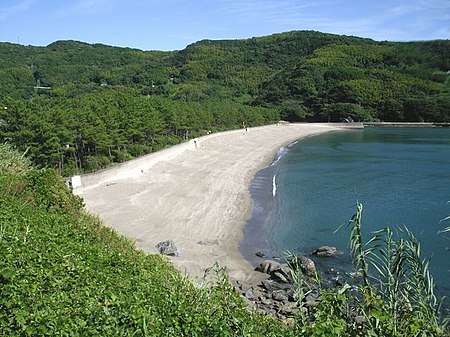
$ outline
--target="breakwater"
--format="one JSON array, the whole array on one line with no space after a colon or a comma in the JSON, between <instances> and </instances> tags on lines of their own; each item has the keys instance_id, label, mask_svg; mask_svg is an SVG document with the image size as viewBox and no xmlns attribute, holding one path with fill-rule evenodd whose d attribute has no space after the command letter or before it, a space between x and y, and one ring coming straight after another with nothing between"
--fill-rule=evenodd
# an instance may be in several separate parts
<instances>
[{"instance_id":1,"label":"breakwater","mask_svg":"<svg viewBox=\"0 0 450 337\"><path fill-rule=\"evenodd\" d=\"M450 127L450 123L446 123L444 122L440 123L436 122L365 122L363 123L364 127L388 127L409 128L425 128L444 127L448 128Z\"/></svg>"}]
</instances>

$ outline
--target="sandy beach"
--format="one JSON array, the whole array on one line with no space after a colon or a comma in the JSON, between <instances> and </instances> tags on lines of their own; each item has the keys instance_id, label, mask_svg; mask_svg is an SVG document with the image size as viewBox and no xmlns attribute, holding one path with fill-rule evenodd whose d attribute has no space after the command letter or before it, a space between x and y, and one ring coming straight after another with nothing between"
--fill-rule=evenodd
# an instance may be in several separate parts
<instances>
[{"instance_id":1,"label":"sandy beach","mask_svg":"<svg viewBox=\"0 0 450 337\"><path fill-rule=\"evenodd\" d=\"M205 269L213 266L215 262L226 267L231 278L249 282L256 282L260 275L253 271L252 265L241 257L238 247L243 235L243 227L251 215L252 202L248 188L253 175L271 162L279 148L296 140L312 135L341 129L341 127L327 124L282 124L244 130L237 130L210 135L175 146L93 174L82 176L83 186L77 188L73 191L84 198L87 209L96 214L108 225L114 228L121 234L134 240L138 248L150 253L157 253L155 245L162 241L172 239L180 250L180 256L170 258L174 265L195 280L203 276Z\"/></svg>"}]
</instances>

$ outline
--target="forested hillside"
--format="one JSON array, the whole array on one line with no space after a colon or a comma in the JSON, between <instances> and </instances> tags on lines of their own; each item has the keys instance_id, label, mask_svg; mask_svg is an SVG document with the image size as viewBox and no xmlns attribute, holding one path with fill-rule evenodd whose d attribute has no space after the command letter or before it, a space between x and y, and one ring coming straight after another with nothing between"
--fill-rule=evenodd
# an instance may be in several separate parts
<instances>
[{"instance_id":1,"label":"forested hillside","mask_svg":"<svg viewBox=\"0 0 450 337\"><path fill-rule=\"evenodd\" d=\"M56 168L64 175L94 170L141 155L207 132L269 123L282 119L290 121L340 121L350 116L355 120L416 121L450 121L450 40L406 43L378 42L373 40L308 31L297 31L246 40L200 41L183 50L170 52L146 51L73 41L58 41L46 47L24 46L0 42L0 140L10 142L23 151L28 148L34 162L39 166Z\"/></svg>"}]
</instances>

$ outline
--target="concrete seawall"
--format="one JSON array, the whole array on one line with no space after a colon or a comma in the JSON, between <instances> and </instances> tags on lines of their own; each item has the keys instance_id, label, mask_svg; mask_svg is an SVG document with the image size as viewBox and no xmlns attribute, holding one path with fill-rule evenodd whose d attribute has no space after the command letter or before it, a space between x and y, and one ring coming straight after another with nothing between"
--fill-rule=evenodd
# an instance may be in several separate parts
<instances>
[{"instance_id":1,"label":"concrete seawall","mask_svg":"<svg viewBox=\"0 0 450 337\"><path fill-rule=\"evenodd\" d=\"M450 123L440 123L418 122L364 122L364 127L386 127L407 128L425 128L446 127L450 127Z\"/></svg>"}]
</instances>

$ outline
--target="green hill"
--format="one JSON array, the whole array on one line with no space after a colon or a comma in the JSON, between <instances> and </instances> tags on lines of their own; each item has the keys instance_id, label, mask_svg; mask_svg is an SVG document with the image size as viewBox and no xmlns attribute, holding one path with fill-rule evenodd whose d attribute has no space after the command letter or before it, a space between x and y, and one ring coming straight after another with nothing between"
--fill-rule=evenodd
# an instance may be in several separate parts
<instances>
[{"instance_id":1,"label":"green hill","mask_svg":"<svg viewBox=\"0 0 450 337\"><path fill-rule=\"evenodd\" d=\"M24 46L0 42L0 140L12 143L23 151L28 148L33 162L40 167L53 167L64 175L94 170L150 152L208 132L242 127L242 123L253 126L275 122L281 118L290 121L340 121L351 116L354 120L413 121L450 122L450 90L449 69L450 41L407 42L377 42L373 40L308 31L296 31L243 40L199 41L180 51L167 52L149 51L70 41L57 41L45 47Z\"/></svg>"}]
</instances>

